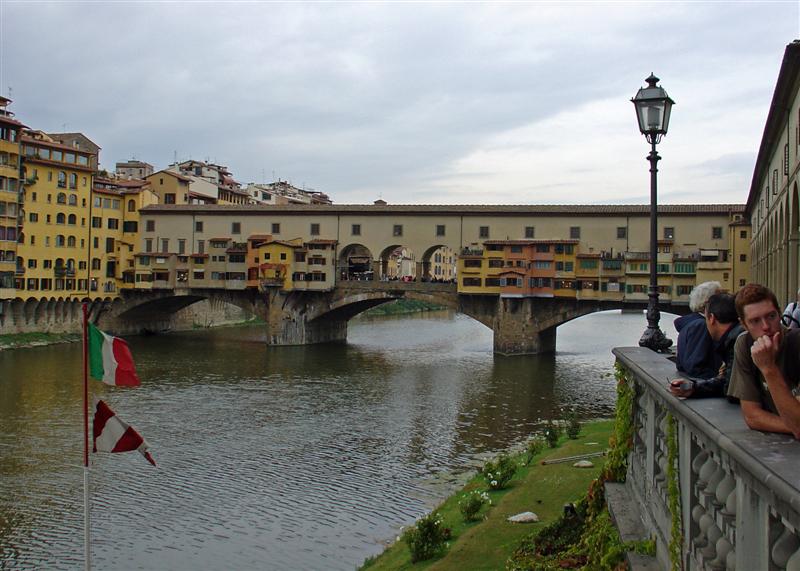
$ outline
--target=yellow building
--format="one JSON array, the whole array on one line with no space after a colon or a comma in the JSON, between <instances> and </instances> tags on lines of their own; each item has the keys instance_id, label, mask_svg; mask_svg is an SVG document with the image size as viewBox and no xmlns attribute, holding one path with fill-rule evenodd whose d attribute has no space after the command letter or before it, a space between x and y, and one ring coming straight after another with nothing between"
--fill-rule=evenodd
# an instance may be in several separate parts
<instances>
[{"instance_id":1,"label":"yellow building","mask_svg":"<svg viewBox=\"0 0 800 571\"><path fill-rule=\"evenodd\" d=\"M158 202L161 204L189 204L191 196L189 188L191 182L190 178L179 173L169 170L161 170L146 177L145 180L149 182L151 190L158 196Z\"/></svg>"},{"instance_id":2,"label":"yellow building","mask_svg":"<svg viewBox=\"0 0 800 571\"><path fill-rule=\"evenodd\" d=\"M91 154L57 142L43 132L25 130L21 137L25 178L25 217L18 253L25 268L24 281L19 281L18 297L42 299L47 297L82 298L89 294L90 207L93 170L91 165L98 159Z\"/></svg>"},{"instance_id":3,"label":"yellow building","mask_svg":"<svg viewBox=\"0 0 800 571\"><path fill-rule=\"evenodd\" d=\"M22 224L23 208L24 204L21 199L23 192L23 181L21 179L20 144L20 133L25 126L13 118L13 113L7 110L10 100L0 96L0 301L16 297L16 288L24 284L25 265L23 259L18 258L18 248L17 244Z\"/></svg>"},{"instance_id":4,"label":"yellow building","mask_svg":"<svg viewBox=\"0 0 800 571\"><path fill-rule=\"evenodd\" d=\"M148 181L139 180L95 179L92 190L91 215L91 238L89 248L89 284L90 298L116 296L120 289L135 287L135 261L134 257L139 231L139 208L157 203L158 197L150 190Z\"/></svg>"},{"instance_id":5,"label":"yellow building","mask_svg":"<svg viewBox=\"0 0 800 571\"><path fill-rule=\"evenodd\" d=\"M335 240L316 239L303 242L301 238L286 241L250 236L248 240L248 285L257 284L260 289L279 288L285 291L327 291L335 287Z\"/></svg>"}]
</instances>

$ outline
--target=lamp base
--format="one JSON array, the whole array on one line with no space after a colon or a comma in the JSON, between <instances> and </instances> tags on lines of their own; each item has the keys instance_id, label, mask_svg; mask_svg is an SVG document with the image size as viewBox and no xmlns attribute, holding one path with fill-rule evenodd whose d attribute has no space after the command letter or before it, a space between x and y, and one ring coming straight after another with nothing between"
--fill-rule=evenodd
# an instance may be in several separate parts
<instances>
[{"instance_id":1,"label":"lamp base","mask_svg":"<svg viewBox=\"0 0 800 571\"><path fill-rule=\"evenodd\" d=\"M651 349L656 352L663 353L667 352L672 345L673 342L657 327L650 327L648 326L639 341L639 346Z\"/></svg>"}]
</instances>

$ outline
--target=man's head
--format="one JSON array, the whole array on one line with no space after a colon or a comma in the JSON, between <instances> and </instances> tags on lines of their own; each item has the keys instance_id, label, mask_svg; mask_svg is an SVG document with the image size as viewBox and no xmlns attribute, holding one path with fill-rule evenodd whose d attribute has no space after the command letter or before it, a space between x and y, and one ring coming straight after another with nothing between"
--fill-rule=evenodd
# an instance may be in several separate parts
<instances>
[{"instance_id":1,"label":"man's head","mask_svg":"<svg viewBox=\"0 0 800 571\"><path fill-rule=\"evenodd\" d=\"M740 289L735 298L736 311L741 323L754 340L764 335L773 335L781 329L781 314L775 294L767 288L759 284L750 283Z\"/></svg>"},{"instance_id":2,"label":"man's head","mask_svg":"<svg viewBox=\"0 0 800 571\"><path fill-rule=\"evenodd\" d=\"M708 299L713 295L719 292L721 288L721 284L717 281L709 281L696 285L690 293L689 300L689 306L691 311L696 312L704 312Z\"/></svg>"},{"instance_id":3,"label":"man's head","mask_svg":"<svg viewBox=\"0 0 800 571\"><path fill-rule=\"evenodd\" d=\"M707 329L710 335L715 341L720 339L730 328L737 320L737 315L734 296L727 293L718 293L711 296L706 304L705 315Z\"/></svg>"}]
</instances>

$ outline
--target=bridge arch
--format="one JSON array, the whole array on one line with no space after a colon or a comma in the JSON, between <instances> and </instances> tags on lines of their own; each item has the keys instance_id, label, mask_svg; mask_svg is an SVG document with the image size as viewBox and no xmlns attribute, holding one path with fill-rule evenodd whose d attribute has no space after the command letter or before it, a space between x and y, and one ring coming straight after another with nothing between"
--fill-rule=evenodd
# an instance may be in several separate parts
<instances>
[{"instance_id":1,"label":"bridge arch","mask_svg":"<svg viewBox=\"0 0 800 571\"><path fill-rule=\"evenodd\" d=\"M340 249L337 264L337 279L344 279L346 280L359 279L370 277L374 271L374 260L373 255L369 248L361 243L351 243Z\"/></svg>"},{"instance_id":2,"label":"bridge arch","mask_svg":"<svg viewBox=\"0 0 800 571\"><path fill-rule=\"evenodd\" d=\"M395 243L384 248L381 252L377 261L379 269L378 275L375 279L412 279L419 278L417 252L409 246L401 243Z\"/></svg>"}]
</instances>

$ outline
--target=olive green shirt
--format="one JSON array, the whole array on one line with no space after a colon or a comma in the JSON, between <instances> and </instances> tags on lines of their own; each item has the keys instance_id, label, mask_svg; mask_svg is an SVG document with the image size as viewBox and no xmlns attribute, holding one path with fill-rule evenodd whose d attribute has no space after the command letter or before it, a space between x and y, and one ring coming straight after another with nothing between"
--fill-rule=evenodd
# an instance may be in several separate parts
<instances>
[{"instance_id":1,"label":"olive green shirt","mask_svg":"<svg viewBox=\"0 0 800 571\"><path fill-rule=\"evenodd\" d=\"M734 349L734 365L732 375L727 394L743 401L759 402L764 409L776 414L778 413L765 380L761 372L754 363L751 354L751 348L754 341L748 332L738 336ZM784 337L775 360L790 390L797 396L800 382L800 329L783 329Z\"/></svg>"}]
</instances>

